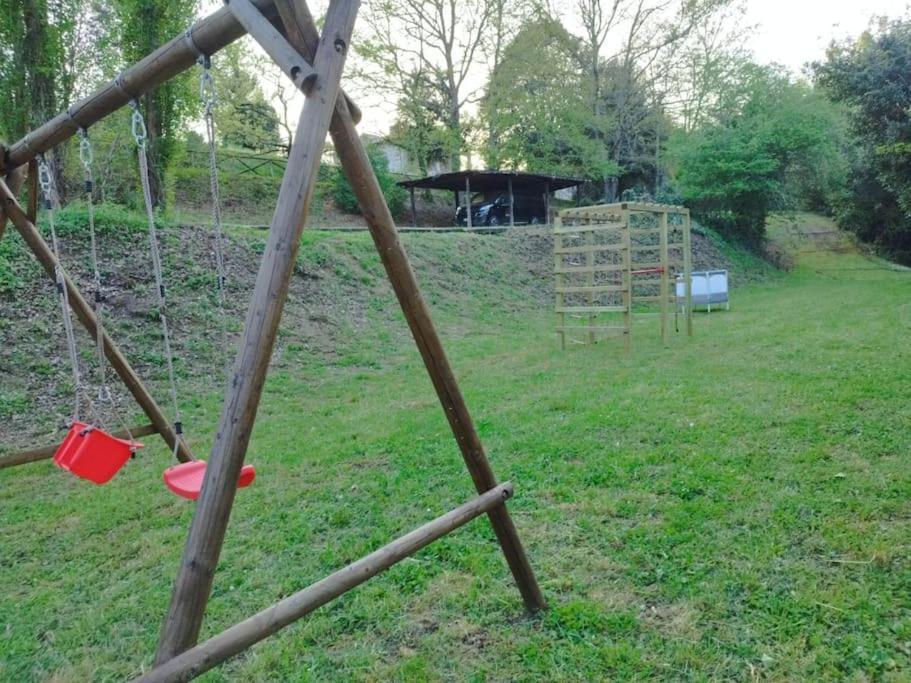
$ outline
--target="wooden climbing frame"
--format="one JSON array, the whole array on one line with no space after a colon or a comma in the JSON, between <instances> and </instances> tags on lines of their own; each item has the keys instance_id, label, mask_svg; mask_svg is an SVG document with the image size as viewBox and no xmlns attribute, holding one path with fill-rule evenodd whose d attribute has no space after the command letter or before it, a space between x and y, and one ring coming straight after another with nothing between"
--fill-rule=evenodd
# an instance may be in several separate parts
<instances>
[{"instance_id":1,"label":"wooden climbing frame","mask_svg":"<svg viewBox=\"0 0 911 683\"><path fill-rule=\"evenodd\" d=\"M555 285L556 311L558 317L557 334L562 349L569 343L592 344L600 338L618 334L624 336L627 352L631 347L634 317L646 315L657 305L663 344L668 344L670 311L677 308L675 281L678 275L684 279L686 293L684 314L687 334L692 336L690 212L685 207L645 203L619 203L567 209L559 212L554 225Z\"/></svg>"},{"instance_id":2,"label":"wooden climbing frame","mask_svg":"<svg viewBox=\"0 0 911 683\"><path fill-rule=\"evenodd\" d=\"M248 32L306 95L235 360L205 478L190 529L152 669L141 678L145 681L183 680L202 673L481 514L487 515L527 608L534 612L547 606L505 503L512 493L512 484L498 484L400 240L386 202L356 129L357 110L339 85L359 4L358 0L331 0L321 35L304 0L228 0L225 6L122 73L118 79L9 147L0 171L7 174L124 105L133 98L190 68L200 54L211 55ZM239 474L245 458L328 131L359 204L479 497L201 644L196 645L231 512ZM0 195L9 217L48 270L53 271L54 261L33 223L20 208L11 189L0 180ZM67 283L73 308L91 335L94 331L92 312L71 282ZM108 358L120 355L111 341L104 338ZM125 358L118 372L129 377ZM151 403L144 406L151 419Z\"/></svg>"}]
</instances>

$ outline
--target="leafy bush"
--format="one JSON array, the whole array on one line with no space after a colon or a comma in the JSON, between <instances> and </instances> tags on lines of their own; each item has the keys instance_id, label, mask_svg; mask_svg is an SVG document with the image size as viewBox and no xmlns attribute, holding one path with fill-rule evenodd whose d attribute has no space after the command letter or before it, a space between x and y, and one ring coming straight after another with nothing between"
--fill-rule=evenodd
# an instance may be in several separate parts
<instances>
[{"instance_id":1,"label":"leafy bush","mask_svg":"<svg viewBox=\"0 0 911 683\"><path fill-rule=\"evenodd\" d=\"M404 208L406 194L404 189L397 185L396 179L389 171L387 158L379 145L367 145L367 152L371 165L377 177L381 189L393 216L397 216L401 214ZM338 167L330 181L333 200L339 209L348 213L357 214L361 213L359 205L352 189L342 169Z\"/></svg>"},{"instance_id":2,"label":"leafy bush","mask_svg":"<svg viewBox=\"0 0 911 683\"><path fill-rule=\"evenodd\" d=\"M685 202L704 223L728 235L755 241L763 236L767 216L772 210L815 204L814 209L829 201L829 196L843 181L845 167L841 136L843 121L841 114L833 105L806 84L791 82L787 75L773 68L750 65L746 68L738 106L725 118L685 135L678 135L671 145L679 169L677 177Z\"/></svg>"},{"instance_id":3,"label":"leafy bush","mask_svg":"<svg viewBox=\"0 0 911 683\"><path fill-rule=\"evenodd\" d=\"M101 204L94 206L94 217L96 232L114 237L131 233L142 232L147 229L147 224L144 214L124 206L113 204ZM89 221L87 205L83 202L73 202L57 211L56 216L56 230L60 236L87 233ZM40 224L46 225L46 215L42 215L39 219Z\"/></svg>"},{"instance_id":4,"label":"leafy bush","mask_svg":"<svg viewBox=\"0 0 911 683\"><path fill-rule=\"evenodd\" d=\"M911 21L882 22L875 33L866 32L855 41L849 41L831 48L826 62L813 65L818 82L834 100L848 107L853 135L857 148L852 156L843 199L836 208L835 217L841 225L856 232L862 239L878 244L900 261L911 264L911 151L911 82L908 78L908 64L911 59Z\"/></svg>"}]
</instances>

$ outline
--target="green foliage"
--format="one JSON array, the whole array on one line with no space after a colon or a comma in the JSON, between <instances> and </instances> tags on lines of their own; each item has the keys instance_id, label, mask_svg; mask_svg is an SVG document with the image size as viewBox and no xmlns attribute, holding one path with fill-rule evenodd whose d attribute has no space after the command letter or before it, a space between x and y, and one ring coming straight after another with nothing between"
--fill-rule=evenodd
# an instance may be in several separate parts
<instances>
[{"instance_id":1,"label":"green foliage","mask_svg":"<svg viewBox=\"0 0 911 683\"><path fill-rule=\"evenodd\" d=\"M390 129L389 139L404 148L417 163L420 175L426 175L434 164L448 164L450 157L458 152L460 147L459 132L453 130L446 121L444 114L446 106L438 91L428 86L419 73L411 73L405 79L405 85L398 103L396 118Z\"/></svg>"},{"instance_id":2,"label":"green foliage","mask_svg":"<svg viewBox=\"0 0 911 683\"><path fill-rule=\"evenodd\" d=\"M889 22L882 20L876 32L865 32L858 40L832 45L826 62L814 64L816 79L835 101L843 103L849 108L853 134L859 146L853 156L846 196L837 213L840 223L862 237L887 249L907 263L911 263L911 108L911 82L907 79L911 64L911 21L905 20Z\"/></svg>"},{"instance_id":3,"label":"green foliage","mask_svg":"<svg viewBox=\"0 0 911 683\"><path fill-rule=\"evenodd\" d=\"M842 182L844 166L839 132L842 128L840 114L822 97L806 84L790 82L788 76L774 68L748 65L738 92L730 100L725 118L688 134L677 134L672 142L672 154L678 167L677 178L685 201L704 222L728 234L754 241L762 237L767 216L773 210L825 202L828 195Z\"/></svg>"},{"instance_id":4,"label":"green foliage","mask_svg":"<svg viewBox=\"0 0 911 683\"><path fill-rule=\"evenodd\" d=\"M115 238L119 237L128 238L131 234L142 233L148 229L145 215L121 205L113 204L94 205L94 221L96 232L100 235ZM61 237L74 234L88 234L89 219L87 205L80 201L71 203L56 212L55 221L56 230ZM38 223L46 224L46 219L40 219Z\"/></svg>"},{"instance_id":5,"label":"green foliage","mask_svg":"<svg viewBox=\"0 0 911 683\"><path fill-rule=\"evenodd\" d=\"M911 675L909 585L908 358L894 352L907 343L908 275L855 253L821 253L807 237L796 269L767 283L736 288L731 313L698 314L694 339L674 337L664 349L653 320L639 321L630 357L618 339L561 352L552 341L554 316L546 301L550 276L531 273L524 255L529 240L499 236L407 234L403 237L498 475L516 483L517 495L508 503L551 610L527 617L487 520L481 517L208 675L212 680L539 681L905 681ZM298 259L311 258L320 245L326 258L315 279L295 278L247 460L262 467L256 484L238 492L232 522L233 543L226 543L210 605L214 633L476 495L384 277L369 234L306 231ZM1 680L124 680L151 666L166 602L194 509L161 485L169 454L159 438L148 437L145 451L102 490L40 464L0 470L4 527L0 604L6 627L0 657ZM214 437L224 395L215 355L206 388L182 394L191 446L203 453ZM340 260L351 270L375 274L368 289L376 302L362 327L346 328L359 287L343 288L331 272ZM29 369L28 357L6 355L48 341L25 322L14 343L3 344L3 371ZM210 337L216 326L184 314L176 340ZM0 411L21 411L24 393L3 374ZM829 220L781 225L788 235L834 230ZM138 349L160 349L159 336L148 333L135 339ZM336 302L328 324L313 314L323 300ZM246 297L238 296L233 332L243 325ZM339 336L310 338L306 331L339 327ZM308 282L320 296L303 296L299 287ZM339 367L353 357L376 364ZM264 245L262 232L244 240Z\"/></svg>"},{"instance_id":6,"label":"green foliage","mask_svg":"<svg viewBox=\"0 0 911 683\"><path fill-rule=\"evenodd\" d=\"M55 115L60 105L68 102L72 86L71 72L66 68L66 58L73 37L75 17L79 3L72 0L7 0L0 11L0 90L4 94L0 99L0 139L16 140L33 127Z\"/></svg>"},{"instance_id":7,"label":"green foliage","mask_svg":"<svg viewBox=\"0 0 911 683\"><path fill-rule=\"evenodd\" d=\"M540 18L524 25L504 51L501 63L491 76L481 108L481 116L488 134L485 147L485 161L490 168L510 168L561 175L577 175L599 180L620 170L615 164L603 162L602 145L595 135L596 123L585 97L586 86L574 58L577 47L574 40L556 19Z\"/></svg>"},{"instance_id":8,"label":"green foliage","mask_svg":"<svg viewBox=\"0 0 911 683\"><path fill-rule=\"evenodd\" d=\"M179 136L181 126L191 112L198 109L198 88L188 72L168 80L141 97L142 109L148 131L148 152L150 160L153 200L156 204L164 202L165 179ZM111 7L124 63L133 64L185 30L195 18L196 0L112 0Z\"/></svg>"},{"instance_id":9,"label":"green foliage","mask_svg":"<svg viewBox=\"0 0 911 683\"><path fill-rule=\"evenodd\" d=\"M247 40L233 43L213 57L213 71L217 92L217 106L215 111L216 129L223 144L255 151L273 151L280 145L278 116L272 106L266 99L256 73L264 67L253 58Z\"/></svg>"},{"instance_id":10,"label":"green foliage","mask_svg":"<svg viewBox=\"0 0 911 683\"><path fill-rule=\"evenodd\" d=\"M389 208L393 216L399 215L404 208L406 191L396 184L398 180L388 171L388 160L380 145L367 145L367 153L372 167L376 175ZM352 189L341 167L337 167L331 180L331 190L334 203L342 211L355 214L360 213L360 207Z\"/></svg>"}]
</instances>

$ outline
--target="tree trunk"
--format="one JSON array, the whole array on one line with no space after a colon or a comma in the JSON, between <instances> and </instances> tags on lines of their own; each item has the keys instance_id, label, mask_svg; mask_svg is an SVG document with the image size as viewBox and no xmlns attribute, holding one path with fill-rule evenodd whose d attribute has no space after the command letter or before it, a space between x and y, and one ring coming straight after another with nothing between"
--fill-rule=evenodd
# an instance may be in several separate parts
<instances>
[{"instance_id":1,"label":"tree trunk","mask_svg":"<svg viewBox=\"0 0 911 683\"><path fill-rule=\"evenodd\" d=\"M163 181L165 169L161 146L162 130L162 124L157 101L157 95L154 90L143 95L143 107L146 120L147 134L147 150L150 171L149 177L152 201L155 207L164 207L165 203Z\"/></svg>"},{"instance_id":2,"label":"tree trunk","mask_svg":"<svg viewBox=\"0 0 911 683\"><path fill-rule=\"evenodd\" d=\"M58 73L58 65L48 64L51 55L56 53L52 45L53 40L49 30L47 4L41 0L24 0L22 5L24 28L24 39L22 47L22 61L26 74L26 81L29 97L28 101L29 110L24 120L29 121L29 128L36 127L56 115L58 110L56 74ZM57 201L63 201L65 193L62 164L56 148L45 154L50 169L53 174L58 194ZM28 130L22 130L19 134L25 134Z\"/></svg>"}]
</instances>

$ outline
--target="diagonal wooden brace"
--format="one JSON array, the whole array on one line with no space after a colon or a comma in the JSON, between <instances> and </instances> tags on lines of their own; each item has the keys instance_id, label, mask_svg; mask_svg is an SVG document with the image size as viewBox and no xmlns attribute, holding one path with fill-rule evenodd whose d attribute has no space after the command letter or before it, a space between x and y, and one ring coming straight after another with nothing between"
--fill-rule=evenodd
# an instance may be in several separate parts
<instances>
[{"instance_id":1,"label":"diagonal wooden brace","mask_svg":"<svg viewBox=\"0 0 911 683\"><path fill-rule=\"evenodd\" d=\"M313 68L249 0L224 0L236 19L292 81L305 93L309 92L318 74Z\"/></svg>"},{"instance_id":2,"label":"diagonal wooden brace","mask_svg":"<svg viewBox=\"0 0 911 683\"><path fill-rule=\"evenodd\" d=\"M176 441L178 445L177 456L183 463L194 459L183 440L178 440L172 425L123 354L107 334L102 332L102 343L105 355L132 395L172 451ZM57 260L52 251L34 224L27 216L4 181L0 179L0 205L52 280L56 280ZM64 272L65 284L71 308L93 339L97 339L98 332L97 319L94 312L73 281Z\"/></svg>"},{"instance_id":3,"label":"diagonal wooden brace","mask_svg":"<svg viewBox=\"0 0 911 683\"><path fill-rule=\"evenodd\" d=\"M340 92L340 80L360 0L331 0L323 33L313 63L318 78L306 98L282 183L233 370L201 492L192 522L156 654L156 666L164 663L195 644L198 637L236 493L238 477L246 454L293 271L301 237L317 177L330 120Z\"/></svg>"},{"instance_id":4,"label":"diagonal wooden brace","mask_svg":"<svg viewBox=\"0 0 911 683\"><path fill-rule=\"evenodd\" d=\"M273 634L368 580L486 512L503 507L513 492L512 483L505 482L324 578L186 651L135 680L134 683L169 683L188 680L197 676Z\"/></svg>"},{"instance_id":5,"label":"diagonal wooden brace","mask_svg":"<svg viewBox=\"0 0 911 683\"><path fill-rule=\"evenodd\" d=\"M407 255L399 239L395 224L344 99L338 98L329 131L343 169L358 200L377 249L463 457L478 492L482 493L497 486L497 481L433 322L429 309L422 295ZM546 602L508 510L502 506L488 511L488 516L527 609L534 612L546 608ZM305 3L300 0L275 0L275 4L284 25L289 39L306 59L314 54L319 38L315 23Z\"/></svg>"}]
</instances>

